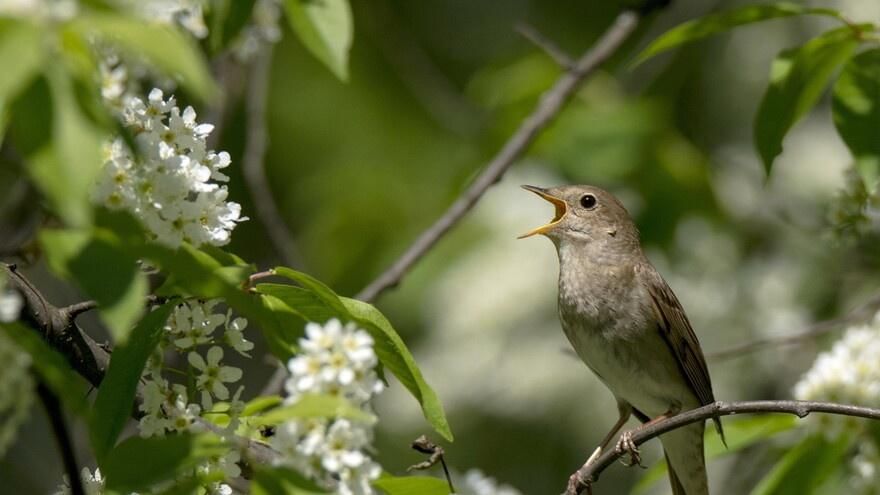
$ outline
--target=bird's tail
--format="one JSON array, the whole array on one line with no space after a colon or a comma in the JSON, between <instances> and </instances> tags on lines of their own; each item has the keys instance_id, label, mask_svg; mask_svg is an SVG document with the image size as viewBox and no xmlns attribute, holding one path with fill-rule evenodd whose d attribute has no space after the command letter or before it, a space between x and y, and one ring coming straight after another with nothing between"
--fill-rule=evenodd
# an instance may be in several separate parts
<instances>
[{"instance_id":1,"label":"bird's tail","mask_svg":"<svg viewBox=\"0 0 880 495\"><path fill-rule=\"evenodd\" d=\"M669 474L673 495L709 495L708 483L704 457L704 444L703 439L704 425L700 423L675 430L660 436L669 469Z\"/></svg>"}]
</instances>

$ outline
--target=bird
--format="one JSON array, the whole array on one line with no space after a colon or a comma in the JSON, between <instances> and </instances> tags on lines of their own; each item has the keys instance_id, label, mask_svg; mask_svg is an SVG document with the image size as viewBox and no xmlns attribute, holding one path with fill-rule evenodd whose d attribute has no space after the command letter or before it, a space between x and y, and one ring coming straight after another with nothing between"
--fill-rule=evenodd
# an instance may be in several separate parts
<instances>
[{"instance_id":1,"label":"bird","mask_svg":"<svg viewBox=\"0 0 880 495\"><path fill-rule=\"evenodd\" d=\"M698 339L681 304L669 286L642 251L638 229L623 204L612 194L598 187L586 185L570 185L548 188L524 185L525 189L538 195L555 206L555 215L549 223L519 236L525 238L540 234L550 239L555 246L559 258L558 313L563 331L578 356L611 392L616 400L619 418L585 465L591 463L634 414L645 425L715 401L707 365ZM704 423L699 422L665 433L659 437L668 465L673 495L709 495L704 454ZM630 437L638 428L621 433L615 449L630 454L633 463L639 463L638 450ZM575 472L570 479L566 493L578 493L578 488L590 483ZM716 428L724 443L724 435L720 419L714 418Z\"/></svg>"}]
</instances>

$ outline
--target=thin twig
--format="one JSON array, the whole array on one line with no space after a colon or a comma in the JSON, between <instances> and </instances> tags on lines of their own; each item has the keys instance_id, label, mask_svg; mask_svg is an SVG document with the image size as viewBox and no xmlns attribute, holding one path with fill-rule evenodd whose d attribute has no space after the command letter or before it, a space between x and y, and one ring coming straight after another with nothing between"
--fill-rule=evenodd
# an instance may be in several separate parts
<instances>
[{"instance_id":1,"label":"thin twig","mask_svg":"<svg viewBox=\"0 0 880 495\"><path fill-rule=\"evenodd\" d=\"M813 412L849 416L880 420L880 409L815 401L775 400L763 400L765 401L718 402L695 409L687 411L636 430L632 434L632 441L638 446L657 436L693 423L701 422L710 418L740 414L769 413L780 413L793 414L802 419ZM616 449L608 449L592 463L584 466L577 472L583 482L574 493L567 489L566 495L584 494L590 484L598 480L601 473L625 453Z\"/></svg>"},{"instance_id":2,"label":"thin twig","mask_svg":"<svg viewBox=\"0 0 880 495\"><path fill-rule=\"evenodd\" d=\"M528 23L522 22L515 25L515 31L543 51L560 66L566 70L571 69L574 65L572 58L562 49L551 40L546 37L535 28Z\"/></svg>"},{"instance_id":3,"label":"thin twig","mask_svg":"<svg viewBox=\"0 0 880 495\"><path fill-rule=\"evenodd\" d=\"M83 313L90 311L98 307L97 301L91 300L88 300L76 303L60 308L60 311L68 316L67 317L72 319Z\"/></svg>"},{"instance_id":4,"label":"thin twig","mask_svg":"<svg viewBox=\"0 0 880 495\"><path fill-rule=\"evenodd\" d=\"M579 58L572 68L564 73L550 89L543 94L533 112L522 122L517 130L474 181L448 209L445 213L417 238L409 248L383 273L355 297L364 301L372 301L384 291L399 284L405 274L422 257L474 206L489 187L498 182L509 167L529 146L543 129L547 127L574 93L581 83L618 50L638 25L639 15L632 11L623 11L592 48Z\"/></svg>"},{"instance_id":5,"label":"thin twig","mask_svg":"<svg viewBox=\"0 0 880 495\"><path fill-rule=\"evenodd\" d=\"M727 349L706 354L707 359L717 362L744 356L750 353L780 346L798 344L821 336L846 325L870 319L880 308L880 294L865 303L855 308L842 317L817 322L796 333L778 336L771 336L757 339L733 346Z\"/></svg>"},{"instance_id":6,"label":"thin twig","mask_svg":"<svg viewBox=\"0 0 880 495\"><path fill-rule=\"evenodd\" d=\"M275 251L284 265L293 266L298 265L294 239L276 204L265 170L265 157L269 141L266 114L266 104L268 93L273 45L268 44L256 54L252 64L245 98L247 125L245 148L243 154L243 176L258 217L263 226Z\"/></svg>"},{"instance_id":7,"label":"thin twig","mask_svg":"<svg viewBox=\"0 0 880 495\"><path fill-rule=\"evenodd\" d=\"M406 471L423 470L431 468L439 462L441 464L451 494L455 494L456 492L448 467L445 460L445 450L440 446L428 439L426 435L421 435L411 443L411 448L423 454L430 455L427 460L408 467Z\"/></svg>"},{"instance_id":8,"label":"thin twig","mask_svg":"<svg viewBox=\"0 0 880 495\"><path fill-rule=\"evenodd\" d=\"M65 422L64 415L58 398L41 380L37 385L37 393L42 402L58 444L63 464L69 480L72 495L85 495L84 489L70 434Z\"/></svg>"}]
</instances>

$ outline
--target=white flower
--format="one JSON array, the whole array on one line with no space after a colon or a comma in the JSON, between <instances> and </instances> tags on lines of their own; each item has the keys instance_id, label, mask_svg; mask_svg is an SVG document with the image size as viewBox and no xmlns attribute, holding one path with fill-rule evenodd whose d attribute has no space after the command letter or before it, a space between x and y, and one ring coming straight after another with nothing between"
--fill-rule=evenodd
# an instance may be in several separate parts
<instances>
[{"instance_id":1,"label":"white flower","mask_svg":"<svg viewBox=\"0 0 880 495\"><path fill-rule=\"evenodd\" d=\"M810 370L806 372L794 388L795 398L802 400L821 400L860 405L870 407L880 407L880 311L869 324L850 327L829 351L824 352L819 355ZM825 433L830 436L838 435L841 429L859 428L860 423L852 418L824 415L812 421Z\"/></svg>"},{"instance_id":2,"label":"white flower","mask_svg":"<svg viewBox=\"0 0 880 495\"><path fill-rule=\"evenodd\" d=\"M364 464L368 458L360 449L368 445L370 440L366 429L345 419L337 419L328 430L321 451L322 466L328 471L338 473L350 468L357 468Z\"/></svg>"},{"instance_id":3,"label":"white flower","mask_svg":"<svg viewBox=\"0 0 880 495\"><path fill-rule=\"evenodd\" d=\"M107 68L105 94L109 106L116 108L121 105L120 118L135 138L139 153L136 157L119 137L106 145L103 171L98 180L93 195L93 200L112 209L124 209L138 217L153 239L170 247L178 247L181 243L223 245L229 242L231 233L238 223L248 219L241 216L241 205L227 201L229 191L218 183L229 180L220 170L230 165L229 153L208 150L206 139L213 130L213 125L197 123L195 110L191 107L180 110L172 96L166 100L162 90L155 88L150 91L147 100L125 94L121 79L124 74Z\"/></svg>"},{"instance_id":4,"label":"white flower","mask_svg":"<svg viewBox=\"0 0 880 495\"><path fill-rule=\"evenodd\" d=\"M357 404L363 404L383 389L383 385L373 369L378 362L373 347L373 341L369 334L350 323L344 326L340 321L334 318L322 325L311 322L306 325L306 337L299 340L302 353L289 361L287 366L292 376L285 382L285 388L289 395L288 401L293 402L304 393L325 393L342 396Z\"/></svg>"},{"instance_id":5,"label":"white flower","mask_svg":"<svg viewBox=\"0 0 880 495\"><path fill-rule=\"evenodd\" d=\"M226 324L224 336L225 343L231 347L242 356L251 357L246 353L254 348L253 342L246 340L243 335L243 331L247 326L247 319L240 317L233 319L230 310L226 317Z\"/></svg>"},{"instance_id":6,"label":"white flower","mask_svg":"<svg viewBox=\"0 0 880 495\"><path fill-rule=\"evenodd\" d=\"M277 426L271 444L282 455L277 463L292 467L338 494L349 495L363 495L372 494L371 482L381 475L381 467L367 454L372 440L372 425L355 422L342 418L312 418L285 422ZM287 367L292 376L284 383L288 394L286 402L296 402L305 393L340 395L364 409L369 410L368 401L383 388L374 370L377 361L371 336L353 324L343 325L338 319L331 319L324 324L308 323L305 329L306 336L300 340L301 353L290 360Z\"/></svg>"},{"instance_id":7,"label":"white flower","mask_svg":"<svg viewBox=\"0 0 880 495\"><path fill-rule=\"evenodd\" d=\"M80 476L86 495L103 495L104 491L104 485L105 481L101 473L99 468L96 468L94 474L87 468L83 467L81 471ZM64 483L58 487L56 492L52 495L71 495L70 481L66 475L64 475ZM130 495L137 495L137 493L133 493Z\"/></svg>"},{"instance_id":8,"label":"white flower","mask_svg":"<svg viewBox=\"0 0 880 495\"><path fill-rule=\"evenodd\" d=\"M461 489L460 495L520 495L520 492L514 488L500 484L493 478L486 476L483 472L478 469L471 469L466 472L464 476L463 482L458 482L456 487Z\"/></svg>"},{"instance_id":9,"label":"white flower","mask_svg":"<svg viewBox=\"0 0 880 495\"><path fill-rule=\"evenodd\" d=\"M196 381L197 386L202 390L202 404L206 410L212 408L211 395L221 400L229 399L229 392L224 383L233 383L242 378L242 370L238 368L229 366L221 366L220 361L223 356L223 349L218 346L212 346L207 353L207 362L197 352L189 352L188 357L189 364L201 372Z\"/></svg>"},{"instance_id":10,"label":"white flower","mask_svg":"<svg viewBox=\"0 0 880 495\"><path fill-rule=\"evenodd\" d=\"M226 322L226 315L212 312L218 301L213 300L200 303L189 303L178 305L175 309L166 328L174 334L180 336L173 341L175 346L181 349L187 349L199 345L208 343L212 341L212 335L215 329Z\"/></svg>"}]
</instances>

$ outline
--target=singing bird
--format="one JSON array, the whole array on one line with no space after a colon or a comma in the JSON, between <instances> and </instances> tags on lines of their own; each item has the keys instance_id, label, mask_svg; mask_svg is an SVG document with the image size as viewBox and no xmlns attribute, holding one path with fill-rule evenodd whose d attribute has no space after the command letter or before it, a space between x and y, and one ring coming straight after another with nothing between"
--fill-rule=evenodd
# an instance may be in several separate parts
<instances>
[{"instance_id":1,"label":"singing bird","mask_svg":"<svg viewBox=\"0 0 880 495\"><path fill-rule=\"evenodd\" d=\"M594 186L571 185L545 189L533 186L521 186L555 205L555 215L551 222L524 234L521 238L542 234L554 242L559 260L558 312L564 333L580 358L610 390L616 399L620 416L599 447L603 450L633 414L645 424L715 402L706 362L698 340L678 299L665 281L642 252L638 231L622 203L610 193ZM674 495L708 495L703 439L704 423L697 423L663 434L660 438L668 464L670 481ZM629 430L621 435L616 448L630 452L635 463L639 460ZM575 473L569 483L569 489L584 481ZM716 417L715 425L723 441L721 422Z\"/></svg>"}]
</instances>

